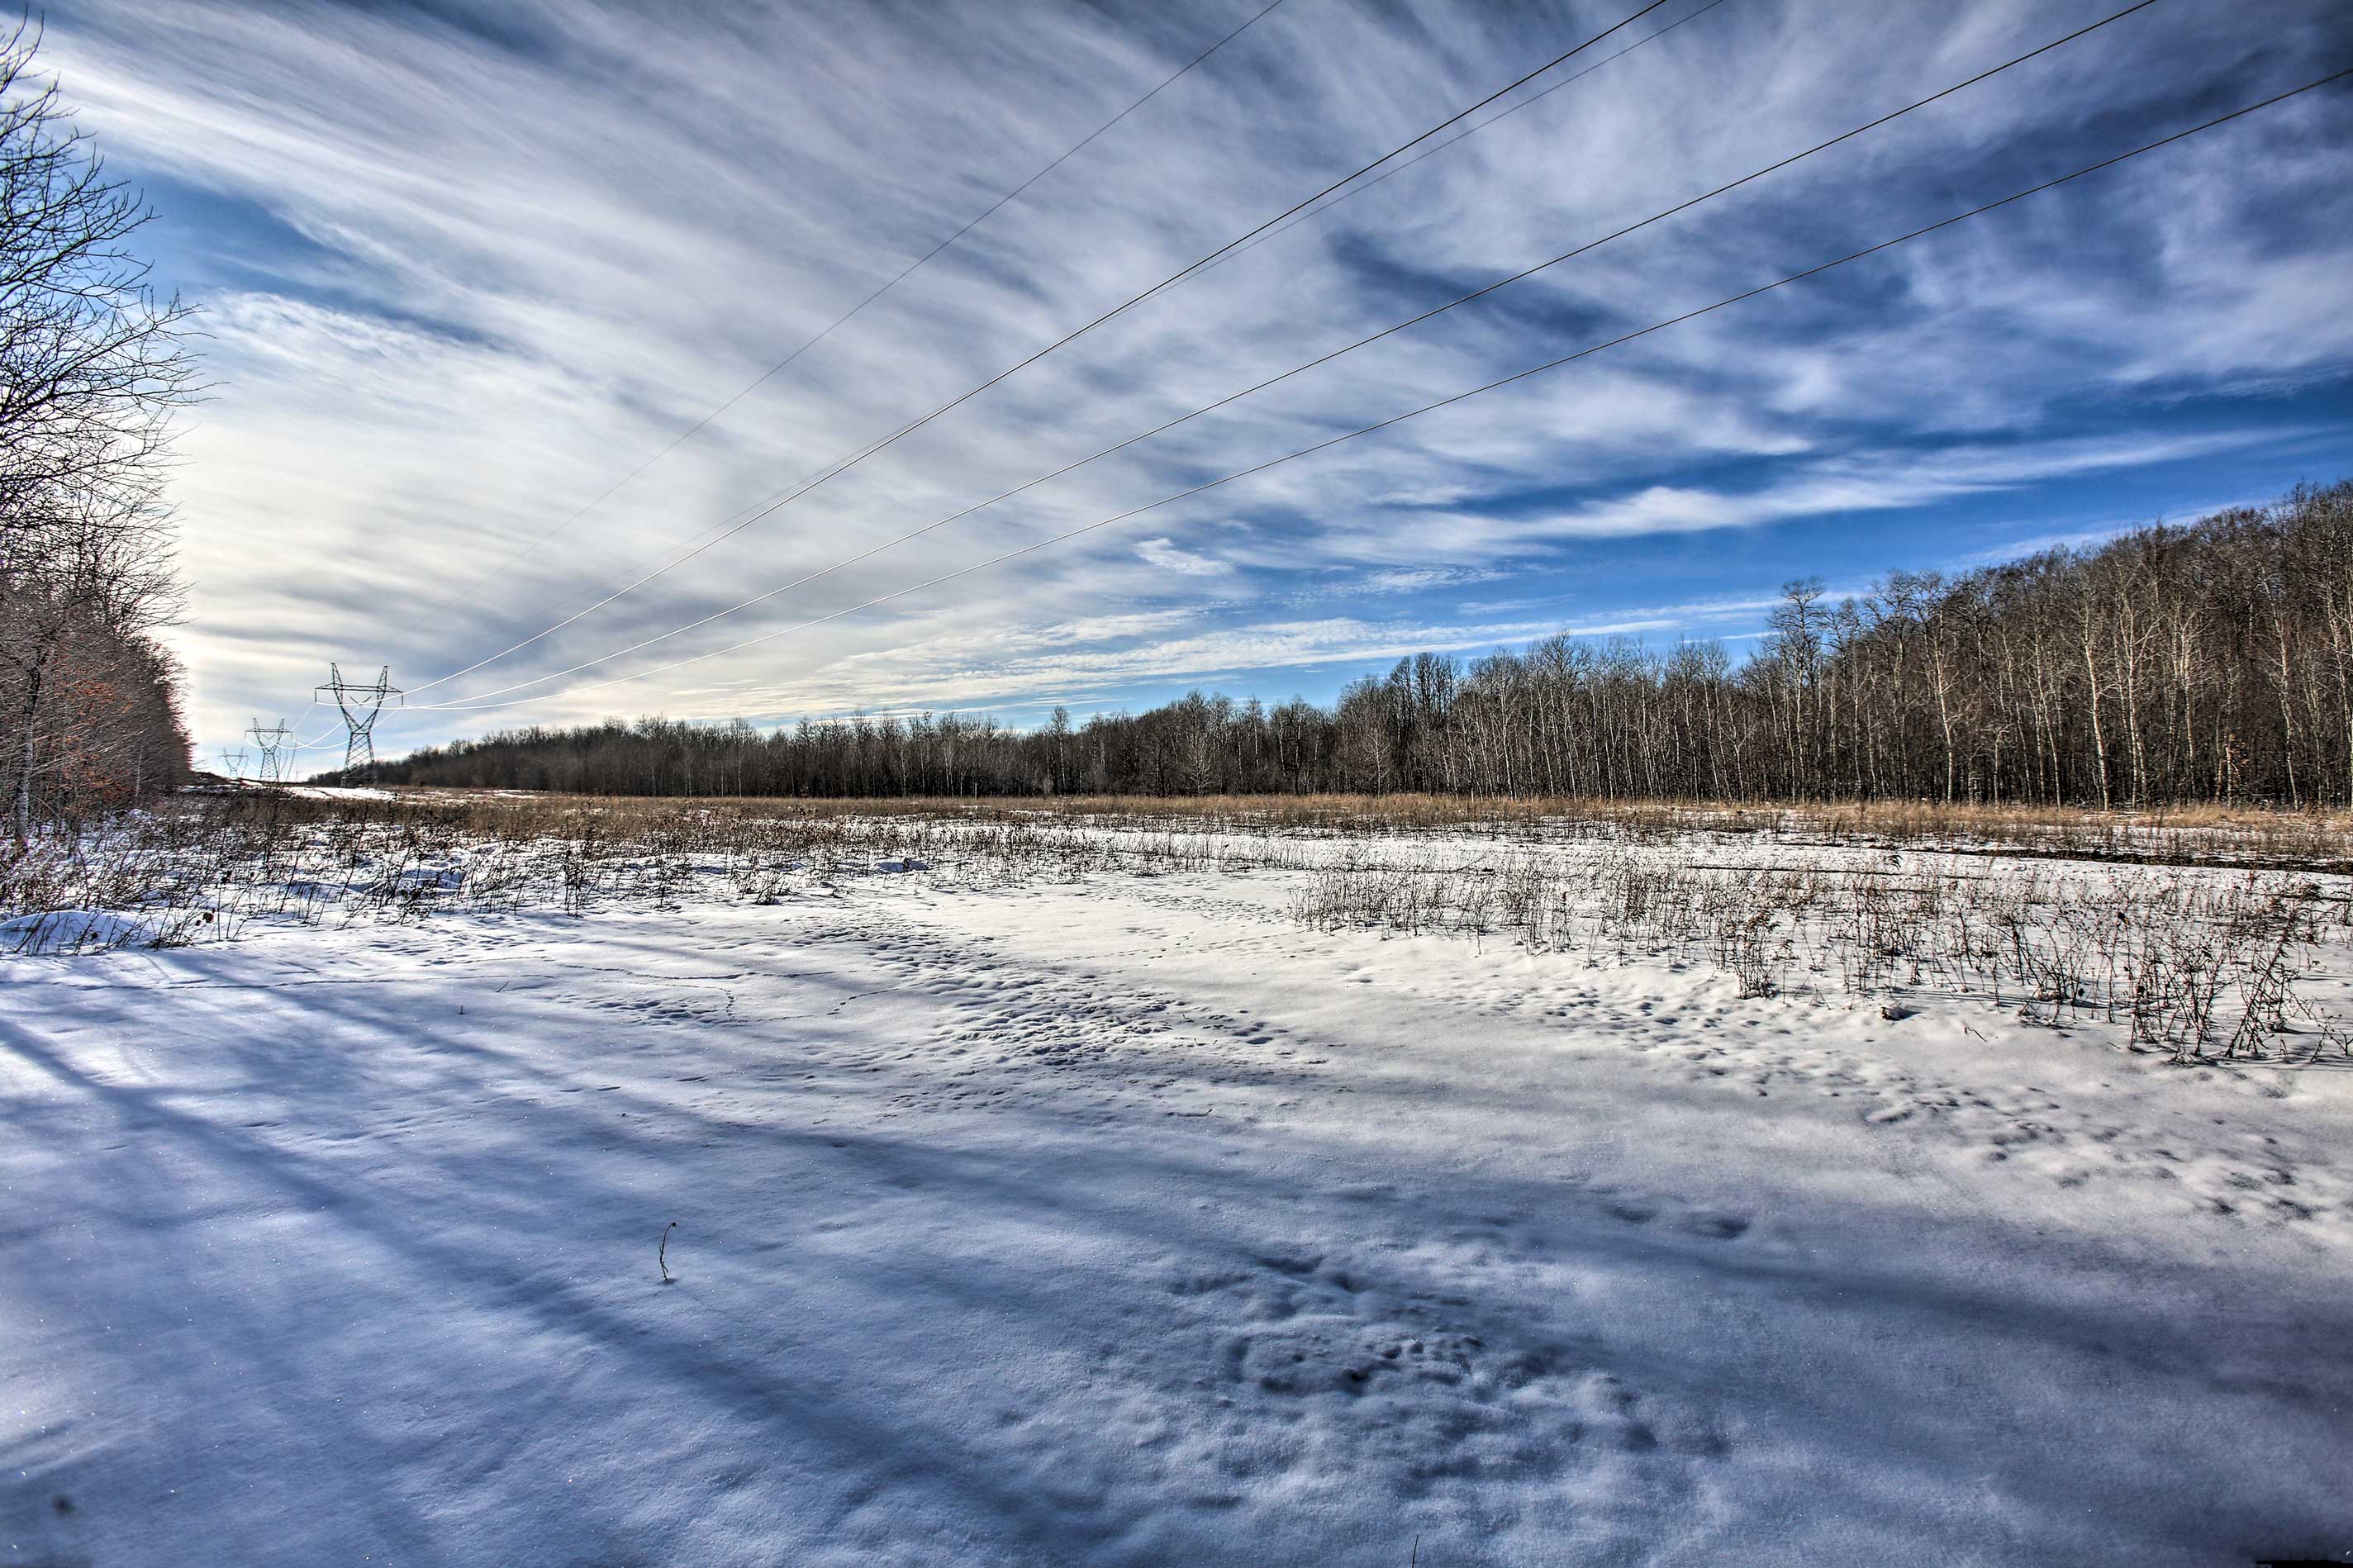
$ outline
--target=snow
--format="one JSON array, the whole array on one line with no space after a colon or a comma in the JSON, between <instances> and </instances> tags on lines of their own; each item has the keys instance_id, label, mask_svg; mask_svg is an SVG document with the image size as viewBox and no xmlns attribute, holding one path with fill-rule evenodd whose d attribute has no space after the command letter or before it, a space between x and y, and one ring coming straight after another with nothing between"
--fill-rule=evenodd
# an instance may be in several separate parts
<instances>
[{"instance_id":1,"label":"snow","mask_svg":"<svg viewBox=\"0 0 2353 1568\"><path fill-rule=\"evenodd\" d=\"M63 910L27 913L0 921L0 954L56 955L153 942L153 928L137 918L103 910Z\"/></svg>"},{"instance_id":2,"label":"snow","mask_svg":"<svg viewBox=\"0 0 2353 1568\"><path fill-rule=\"evenodd\" d=\"M1748 998L1710 965L1310 929L1291 913L1311 871L1186 872L979 889L931 874L787 885L766 903L705 894L670 909L271 925L201 948L1 960L0 1562L540 1563L1786 1563L2353 1561L2353 1506L2339 1478L2353 1440L2353 1073L2331 1067L2169 1068L2098 1027L2031 1027L1977 999Z\"/></svg>"},{"instance_id":3,"label":"snow","mask_svg":"<svg viewBox=\"0 0 2353 1568\"><path fill-rule=\"evenodd\" d=\"M442 892L455 891L464 885L466 874L463 864L446 862L408 867L398 871L395 879L401 888L412 891Z\"/></svg>"}]
</instances>

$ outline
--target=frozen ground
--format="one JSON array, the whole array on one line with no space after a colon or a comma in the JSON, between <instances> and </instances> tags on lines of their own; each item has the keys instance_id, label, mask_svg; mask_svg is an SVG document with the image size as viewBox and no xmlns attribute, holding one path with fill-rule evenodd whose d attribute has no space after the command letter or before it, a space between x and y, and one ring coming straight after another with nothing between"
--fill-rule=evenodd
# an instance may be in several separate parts
<instances>
[{"instance_id":1,"label":"frozen ground","mask_svg":"<svg viewBox=\"0 0 2353 1568\"><path fill-rule=\"evenodd\" d=\"M2353 1560L2353 1072L2176 1068L2121 1053L2105 1028L2029 1028L1981 1000L1926 1001L1898 1022L1844 996L1748 1000L1705 965L1605 964L1455 938L1314 932L1289 915L1306 872L1261 870L974 891L921 873L667 910L438 915L418 923L256 927L230 946L0 962L0 1562L53 1564L273 1563L2228 1563L2271 1556Z\"/></svg>"}]
</instances>

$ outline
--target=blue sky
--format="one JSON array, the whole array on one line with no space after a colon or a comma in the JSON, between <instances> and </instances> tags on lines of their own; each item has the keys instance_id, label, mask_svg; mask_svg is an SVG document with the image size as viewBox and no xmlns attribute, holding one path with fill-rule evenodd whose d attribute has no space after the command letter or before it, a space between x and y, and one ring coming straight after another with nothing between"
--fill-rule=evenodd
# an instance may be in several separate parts
<instances>
[{"instance_id":1,"label":"blue sky","mask_svg":"<svg viewBox=\"0 0 2353 1568\"><path fill-rule=\"evenodd\" d=\"M1414 647L1481 651L1557 631L1750 639L1786 578L1857 591L1888 569L1957 568L2353 474L2353 89L2336 87L1870 260L1002 565L800 632L788 628L1832 258L2352 63L2353 31L2327 0L2249 7L2168 0L1855 142L764 605L571 676L541 679L804 575L1964 79L2119 8L2112 4L1670 3L1577 64L1690 19L1508 116L1567 69L1473 117L1476 133L1155 299L617 602L475 672L428 684L589 605L666 550L923 414L1639 6L1289 0L608 500L567 519L795 346L1264 4L665 7L82 4L50 11L46 55L115 167L151 194L158 282L205 307L212 392L181 444L194 715L206 749L306 706L330 659L424 690L379 736L389 750L507 724L983 708L1009 721L1156 702L1193 687L1314 699ZM774 633L754 646L622 685L611 679Z\"/></svg>"}]
</instances>

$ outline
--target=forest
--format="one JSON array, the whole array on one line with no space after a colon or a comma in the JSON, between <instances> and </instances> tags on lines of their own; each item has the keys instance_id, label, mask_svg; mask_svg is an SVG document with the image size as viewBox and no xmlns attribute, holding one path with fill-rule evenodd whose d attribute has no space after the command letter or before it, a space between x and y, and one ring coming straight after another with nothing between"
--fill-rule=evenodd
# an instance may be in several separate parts
<instances>
[{"instance_id":1,"label":"forest","mask_svg":"<svg viewBox=\"0 0 2353 1568\"><path fill-rule=\"evenodd\" d=\"M2232 803L2313 809L2353 804L2353 480L2177 525L2151 524L2088 549L2059 549L1962 574L1891 573L1865 595L1829 603L1816 580L1787 584L1767 635L1743 660L1715 641L1660 647L1561 637L1472 659L1422 653L1349 685L1333 706L1191 694L1164 707L1016 731L969 714L830 718L775 729L649 719L571 729L522 729L420 751L379 771L386 782L625 795L846 797L1351 792L1762 801L1893 799L2112 806Z\"/></svg>"}]
</instances>

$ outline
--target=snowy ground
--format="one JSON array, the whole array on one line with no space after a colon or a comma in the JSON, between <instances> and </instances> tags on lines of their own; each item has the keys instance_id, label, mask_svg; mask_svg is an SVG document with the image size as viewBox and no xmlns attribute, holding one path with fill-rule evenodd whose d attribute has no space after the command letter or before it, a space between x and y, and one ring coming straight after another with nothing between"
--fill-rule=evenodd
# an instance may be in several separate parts
<instances>
[{"instance_id":1,"label":"snowy ground","mask_svg":"<svg viewBox=\"0 0 2353 1568\"><path fill-rule=\"evenodd\" d=\"M214 948L0 960L0 1563L2205 1563L2353 1556L2353 1071L2176 1068L2119 1052L2107 1030L2031 1028L1981 1000L1927 1000L1900 1022L1844 995L1747 1000L1710 967L1526 953L1505 942L1311 931L1289 912L1309 873L1131 875L986 892L920 873L667 910L444 915L412 923L265 927Z\"/></svg>"}]
</instances>

